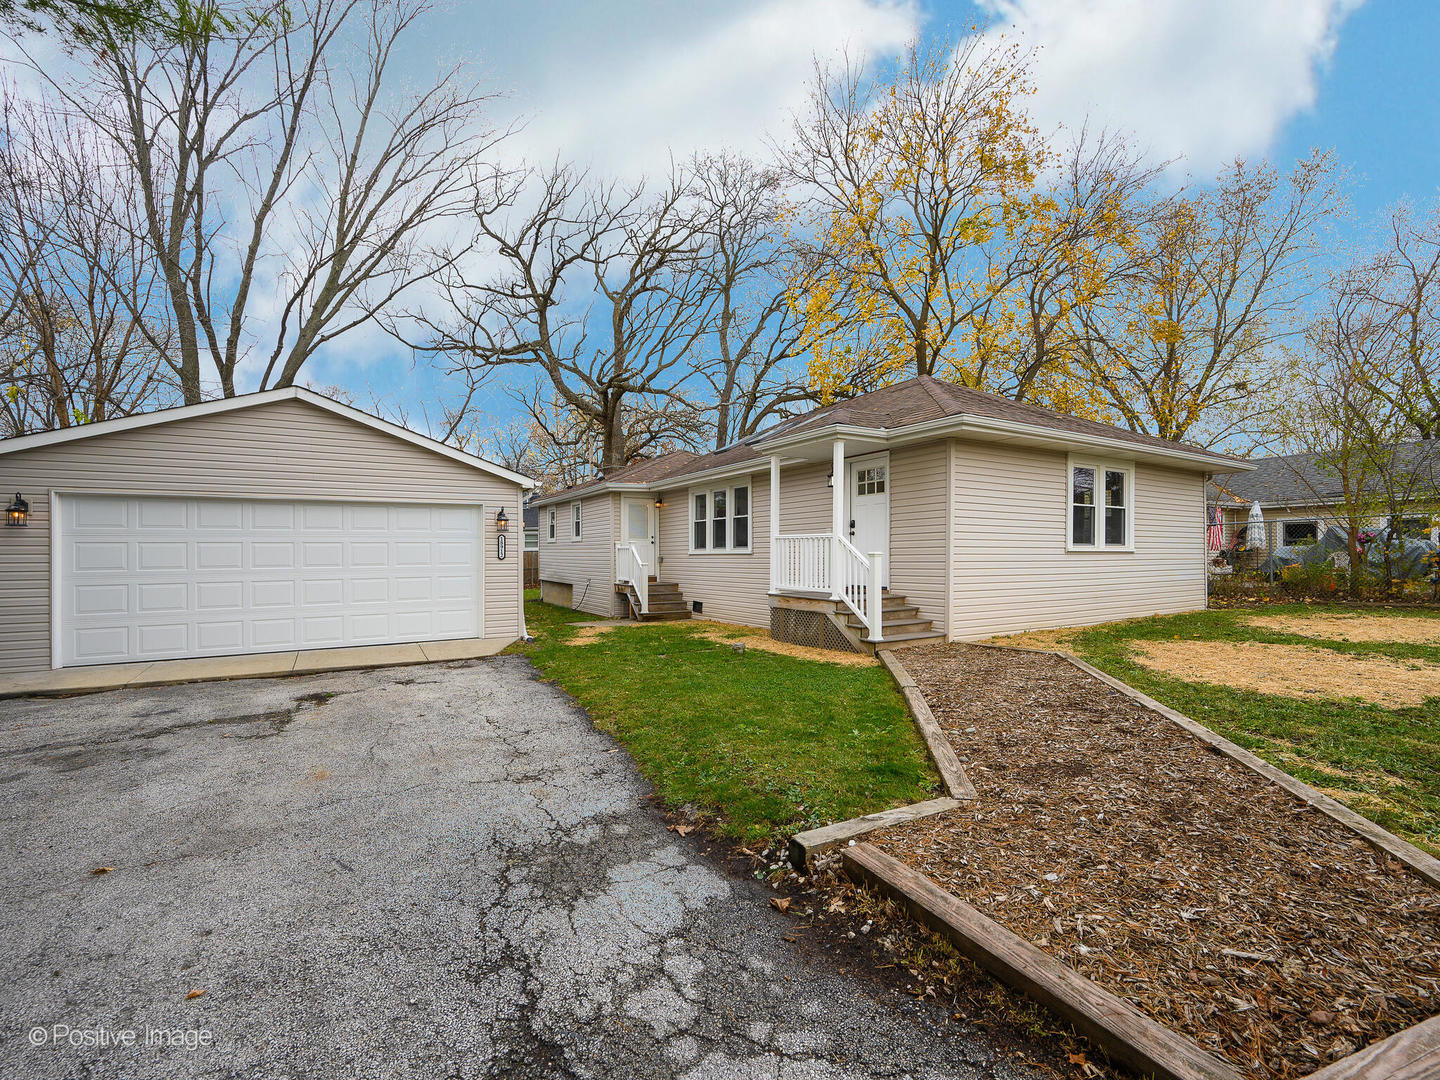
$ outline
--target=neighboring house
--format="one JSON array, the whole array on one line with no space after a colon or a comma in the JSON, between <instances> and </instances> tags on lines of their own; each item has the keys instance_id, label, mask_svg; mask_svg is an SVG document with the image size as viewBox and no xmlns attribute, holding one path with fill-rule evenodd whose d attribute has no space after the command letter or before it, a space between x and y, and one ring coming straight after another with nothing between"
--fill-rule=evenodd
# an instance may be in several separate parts
<instances>
[{"instance_id":1,"label":"neighboring house","mask_svg":"<svg viewBox=\"0 0 1440 1080\"><path fill-rule=\"evenodd\" d=\"M638 462L583 485L535 499L541 511L540 578L544 598L608 617L637 610L648 616L688 613L770 629L785 640L869 648L878 640L961 639L1202 608L1206 599L1205 483L1209 473L1250 467L1223 455L1056 413L924 376L816 410L712 454L675 453Z\"/></svg>"},{"instance_id":2,"label":"neighboring house","mask_svg":"<svg viewBox=\"0 0 1440 1080\"><path fill-rule=\"evenodd\" d=\"M528 496L523 507L523 551L538 551L539 545L539 526L540 514L539 509L534 503L534 496Z\"/></svg>"},{"instance_id":3,"label":"neighboring house","mask_svg":"<svg viewBox=\"0 0 1440 1080\"><path fill-rule=\"evenodd\" d=\"M1254 459L1252 471L1227 475L1218 474L1212 483L1211 503L1222 508L1225 548L1233 545L1243 529L1248 533L1243 538L1248 547L1268 549L1316 541L1330 525L1343 525L1345 499L1340 479L1313 454L1296 454ZM1403 536L1420 539L1433 538L1436 520L1436 497L1440 490L1440 443L1432 440L1395 444L1397 471L1413 476L1414 483L1405 485L1414 499L1399 523ZM1258 502L1265 518L1265 535L1249 536L1247 526L1252 505ZM1376 514L1365 523L1376 528L1385 525L1385 514Z\"/></svg>"},{"instance_id":4,"label":"neighboring house","mask_svg":"<svg viewBox=\"0 0 1440 1080\"><path fill-rule=\"evenodd\" d=\"M306 390L288 388L0 441L0 488L29 502L26 527L0 529L0 597L6 614L0 634L0 674L81 665L478 637L516 638L524 634L520 553L497 542L497 515L518 520L528 478Z\"/></svg>"}]
</instances>

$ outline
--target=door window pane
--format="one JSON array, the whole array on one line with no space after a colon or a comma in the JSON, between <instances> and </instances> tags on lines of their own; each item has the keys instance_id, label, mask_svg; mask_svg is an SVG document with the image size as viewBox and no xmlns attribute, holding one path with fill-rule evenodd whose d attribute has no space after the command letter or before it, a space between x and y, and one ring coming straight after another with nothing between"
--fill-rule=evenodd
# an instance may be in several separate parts
<instances>
[{"instance_id":1,"label":"door window pane","mask_svg":"<svg viewBox=\"0 0 1440 1080\"><path fill-rule=\"evenodd\" d=\"M627 539L649 539L649 509L648 504L634 501L626 502L627 524Z\"/></svg>"}]
</instances>

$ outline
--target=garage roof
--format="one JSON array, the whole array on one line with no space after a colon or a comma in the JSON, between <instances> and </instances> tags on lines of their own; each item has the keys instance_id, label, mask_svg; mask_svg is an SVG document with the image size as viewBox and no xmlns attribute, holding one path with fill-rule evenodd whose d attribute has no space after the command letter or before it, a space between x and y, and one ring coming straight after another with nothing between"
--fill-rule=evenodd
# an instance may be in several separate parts
<instances>
[{"instance_id":1,"label":"garage roof","mask_svg":"<svg viewBox=\"0 0 1440 1080\"><path fill-rule=\"evenodd\" d=\"M510 481L528 489L536 486L533 479L410 430L301 387L288 387L140 414L109 420L0 440L0 455L34 449L131 430L290 400L298 400L395 437L491 475Z\"/></svg>"}]
</instances>

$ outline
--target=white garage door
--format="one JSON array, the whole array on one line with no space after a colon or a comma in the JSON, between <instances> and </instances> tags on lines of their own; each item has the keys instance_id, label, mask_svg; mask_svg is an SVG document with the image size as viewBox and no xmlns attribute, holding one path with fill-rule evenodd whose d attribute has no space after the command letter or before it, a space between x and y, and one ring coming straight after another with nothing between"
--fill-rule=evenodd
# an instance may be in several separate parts
<instances>
[{"instance_id":1,"label":"white garage door","mask_svg":"<svg viewBox=\"0 0 1440 1080\"><path fill-rule=\"evenodd\" d=\"M62 496L60 538L60 654L64 666L402 642L479 636L480 580L479 507L254 500Z\"/></svg>"}]
</instances>

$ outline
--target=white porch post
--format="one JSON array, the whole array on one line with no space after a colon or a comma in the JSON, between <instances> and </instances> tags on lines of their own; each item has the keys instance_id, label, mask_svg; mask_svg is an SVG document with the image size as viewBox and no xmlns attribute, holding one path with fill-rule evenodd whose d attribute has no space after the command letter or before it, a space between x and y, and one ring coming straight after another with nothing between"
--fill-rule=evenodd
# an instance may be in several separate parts
<instances>
[{"instance_id":1,"label":"white porch post","mask_svg":"<svg viewBox=\"0 0 1440 1080\"><path fill-rule=\"evenodd\" d=\"M780 524L780 460L778 455L770 455L769 513L770 521L770 553L769 557L770 589L773 593L776 589L778 578L778 539L781 533Z\"/></svg>"},{"instance_id":2,"label":"white porch post","mask_svg":"<svg viewBox=\"0 0 1440 1080\"><path fill-rule=\"evenodd\" d=\"M840 542L844 527L844 507L847 482L845 471L844 440L835 439L832 450L832 533L829 555L829 581L832 598L840 600L839 569L842 564Z\"/></svg>"}]
</instances>

